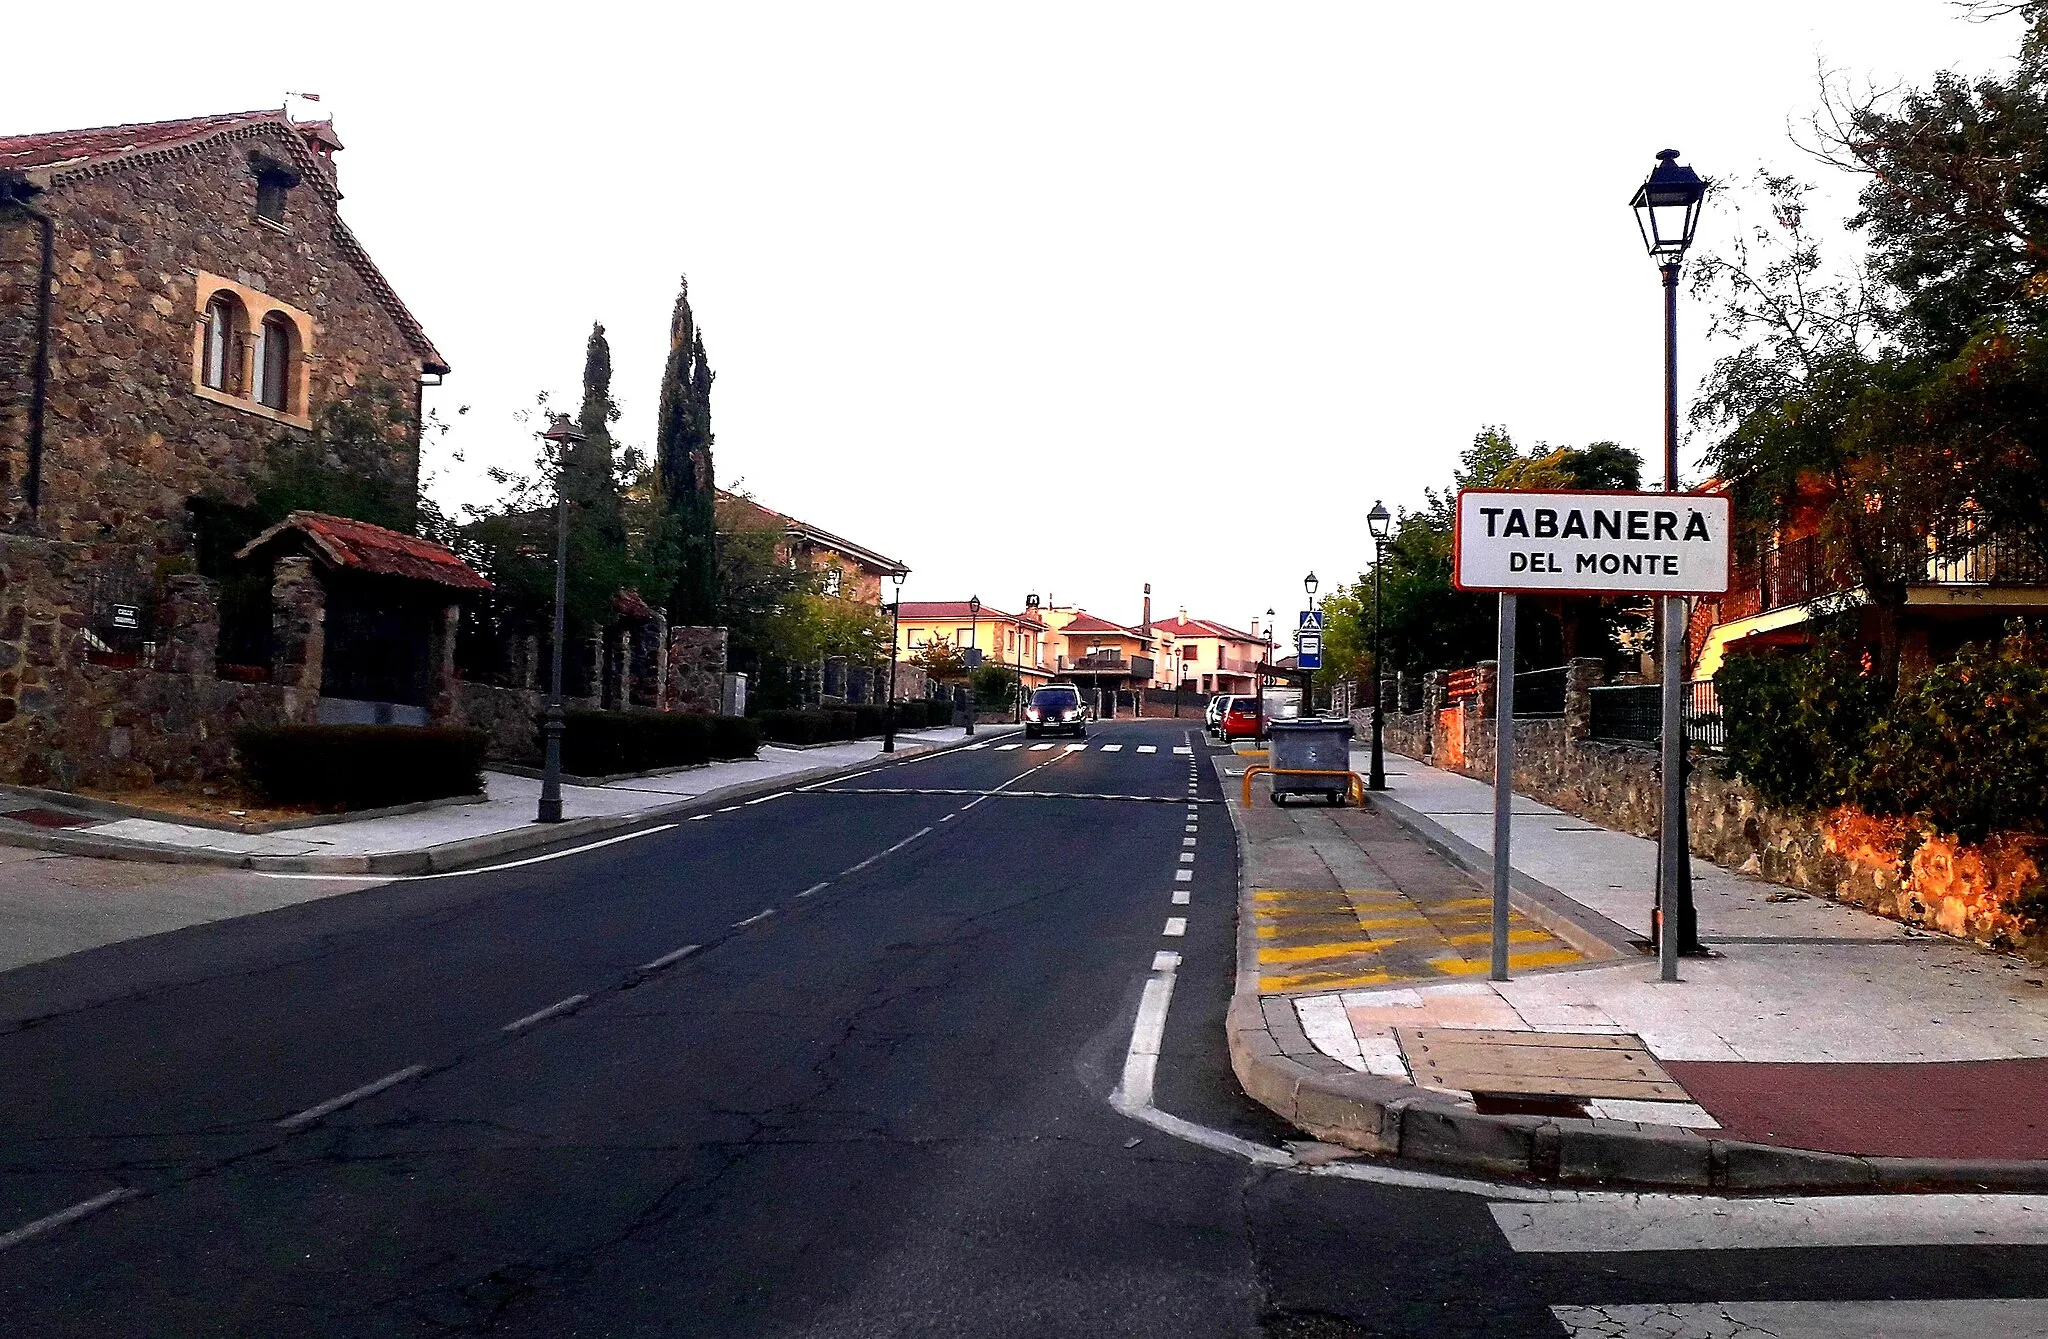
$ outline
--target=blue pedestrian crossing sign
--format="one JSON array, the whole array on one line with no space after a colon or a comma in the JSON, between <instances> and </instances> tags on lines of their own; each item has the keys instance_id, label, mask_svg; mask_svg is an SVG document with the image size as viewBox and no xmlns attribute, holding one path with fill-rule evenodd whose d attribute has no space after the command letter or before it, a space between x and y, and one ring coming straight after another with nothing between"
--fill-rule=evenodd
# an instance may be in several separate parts
<instances>
[{"instance_id":1,"label":"blue pedestrian crossing sign","mask_svg":"<svg viewBox=\"0 0 2048 1339\"><path fill-rule=\"evenodd\" d=\"M1319 670L1322 666L1321 646L1323 641L1321 632L1304 628L1296 633L1297 666L1304 670Z\"/></svg>"},{"instance_id":2,"label":"blue pedestrian crossing sign","mask_svg":"<svg viewBox=\"0 0 2048 1339\"><path fill-rule=\"evenodd\" d=\"M1323 616L1319 609L1301 610L1299 615L1298 628L1303 631L1313 631L1319 633L1323 630Z\"/></svg>"}]
</instances>

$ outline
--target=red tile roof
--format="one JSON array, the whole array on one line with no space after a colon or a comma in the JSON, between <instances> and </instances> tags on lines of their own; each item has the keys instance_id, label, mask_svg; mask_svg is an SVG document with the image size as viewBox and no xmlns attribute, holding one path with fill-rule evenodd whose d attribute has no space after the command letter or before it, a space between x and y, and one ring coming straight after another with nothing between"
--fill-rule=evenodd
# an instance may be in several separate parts
<instances>
[{"instance_id":1,"label":"red tile roof","mask_svg":"<svg viewBox=\"0 0 2048 1339\"><path fill-rule=\"evenodd\" d=\"M902 618L916 620L971 619L968 601L903 601ZM1012 622L1027 626L1037 624L1039 620L1028 615L1015 615L983 604L979 614L980 619Z\"/></svg>"},{"instance_id":2,"label":"red tile roof","mask_svg":"<svg viewBox=\"0 0 2048 1339\"><path fill-rule=\"evenodd\" d=\"M1212 620L1200 619L1176 619L1163 620L1155 624L1157 629L1176 638L1189 638L1212 637L1255 643L1263 645L1263 638L1253 636Z\"/></svg>"},{"instance_id":3,"label":"red tile roof","mask_svg":"<svg viewBox=\"0 0 2048 1339\"><path fill-rule=\"evenodd\" d=\"M1118 625L1091 614L1083 612L1078 614L1060 630L1064 633L1117 633L1135 637L1140 637L1144 635L1133 629Z\"/></svg>"},{"instance_id":4,"label":"red tile roof","mask_svg":"<svg viewBox=\"0 0 2048 1339\"><path fill-rule=\"evenodd\" d=\"M881 574L909 573L910 569L899 561L803 521L769 509L748 496L718 489L715 504L726 513L718 518L719 525L728 529L755 529L781 526L790 538L833 551Z\"/></svg>"},{"instance_id":5,"label":"red tile roof","mask_svg":"<svg viewBox=\"0 0 2048 1339\"><path fill-rule=\"evenodd\" d=\"M308 135L316 135L330 148L340 145L330 123L295 123L279 108L113 126L0 136L0 171L24 172L36 186L48 190L124 168L148 166L221 140L256 140L280 146L332 210L341 198L328 163L305 142ZM332 215L333 238L421 357L425 372L445 373L451 369L356 238L337 213Z\"/></svg>"},{"instance_id":6,"label":"red tile roof","mask_svg":"<svg viewBox=\"0 0 2048 1339\"><path fill-rule=\"evenodd\" d=\"M492 590L490 582L441 545L364 522L315 512L295 511L251 541L236 556L244 559L287 532L301 534L314 552L334 566L405 579L429 582L461 590Z\"/></svg>"}]
</instances>

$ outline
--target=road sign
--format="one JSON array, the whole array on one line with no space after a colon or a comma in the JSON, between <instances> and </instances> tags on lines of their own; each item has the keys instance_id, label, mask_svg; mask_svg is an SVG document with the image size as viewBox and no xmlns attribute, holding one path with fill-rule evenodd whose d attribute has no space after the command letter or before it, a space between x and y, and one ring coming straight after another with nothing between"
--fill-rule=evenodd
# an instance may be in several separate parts
<instances>
[{"instance_id":1,"label":"road sign","mask_svg":"<svg viewBox=\"0 0 2048 1339\"><path fill-rule=\"evenodd\" d=\"M1304 630L1296 634L1297 667L1304 670L1318 670L1323 666L1321 653L1322 637L1321 632Z\"/></svg>"},{"instance_id":2,"label":"road sign","mask_svg":"<svg viewBox=\"0 0 2048 1339\"><path fill-rule=\"evenodd\" d=\"M1298 623L1298 627L1303 630L1311 630L1319 632L1323 629L1323 616L1320 610L1311 609L1300 611Z\"/></svg>"},{"instance_id":3,"label":"road sign","mask_svg":"<svg viewBox=\"0 0 2048 1339\"><path fill-rule=\"evenodd\" d=\"M1458 493L1454 553L1454 584L1467 591L1573 593L1720 594L1729 587L1731 504L1727 496L1697 493L1528 491L1469 489Z\"/></svg>"}]
</instances>

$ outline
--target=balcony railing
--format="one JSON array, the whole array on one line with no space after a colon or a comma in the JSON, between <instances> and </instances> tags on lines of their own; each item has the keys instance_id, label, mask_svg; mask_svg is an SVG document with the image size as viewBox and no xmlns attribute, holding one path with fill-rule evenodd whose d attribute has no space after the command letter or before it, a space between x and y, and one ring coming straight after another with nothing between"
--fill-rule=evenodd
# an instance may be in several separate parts
<instances>
[{"instance_id":1,"label":"balcony railing","mask_svg":"<svg viewBox=\"0 0 2048 1339\"><path fill-rule=\"evenodd\" d=\"M1848 556L1837 547L1825 545L1818 536L1805 536L1771 545L1756 561L1737 568L1731 575L1730 590L1721 605L1723 622L1850 591L1861 585L1861 577ZM2048 569L2034 553L2012 538L1986 530L1979 533L1964 532L1928 555L1922 572L1910 584L1938 586L2020 584L2048 584Z\"/></svg>"},{"instance_id":2,"label":"balcony railing","mask_svg":"<svg viewBox=\"0 0 2048 1339\"><path fill-rule=\"evenodd\" d=\"M1120 652L1103 651L1087 653L1070 661L1067 667L1080 670L1121 670L1127 667L1126 657Z\"/></svg>"}]
</instances>

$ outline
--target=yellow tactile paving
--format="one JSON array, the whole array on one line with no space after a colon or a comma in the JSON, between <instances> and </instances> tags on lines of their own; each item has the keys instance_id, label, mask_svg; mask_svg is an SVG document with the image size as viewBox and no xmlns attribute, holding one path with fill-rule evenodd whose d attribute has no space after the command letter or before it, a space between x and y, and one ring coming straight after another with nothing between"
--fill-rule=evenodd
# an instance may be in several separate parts
<instances>
[{"instance_id":1,"label":"yellow tactile paving","mask_svg":"<svg viewBox=\"0 0 2048 1339\"><path fill-rule=\"evenodd\" d=\"M1468 895L1433 899L1386 888L1353 889L1257 889L1251 895L1262 994L1336 990L1482 974L1490 968L1490 897ZM1581 955L1518 913L1511 913L1509 967L1518 971L1580 962Z\"/></svg>"}]
</instances>

